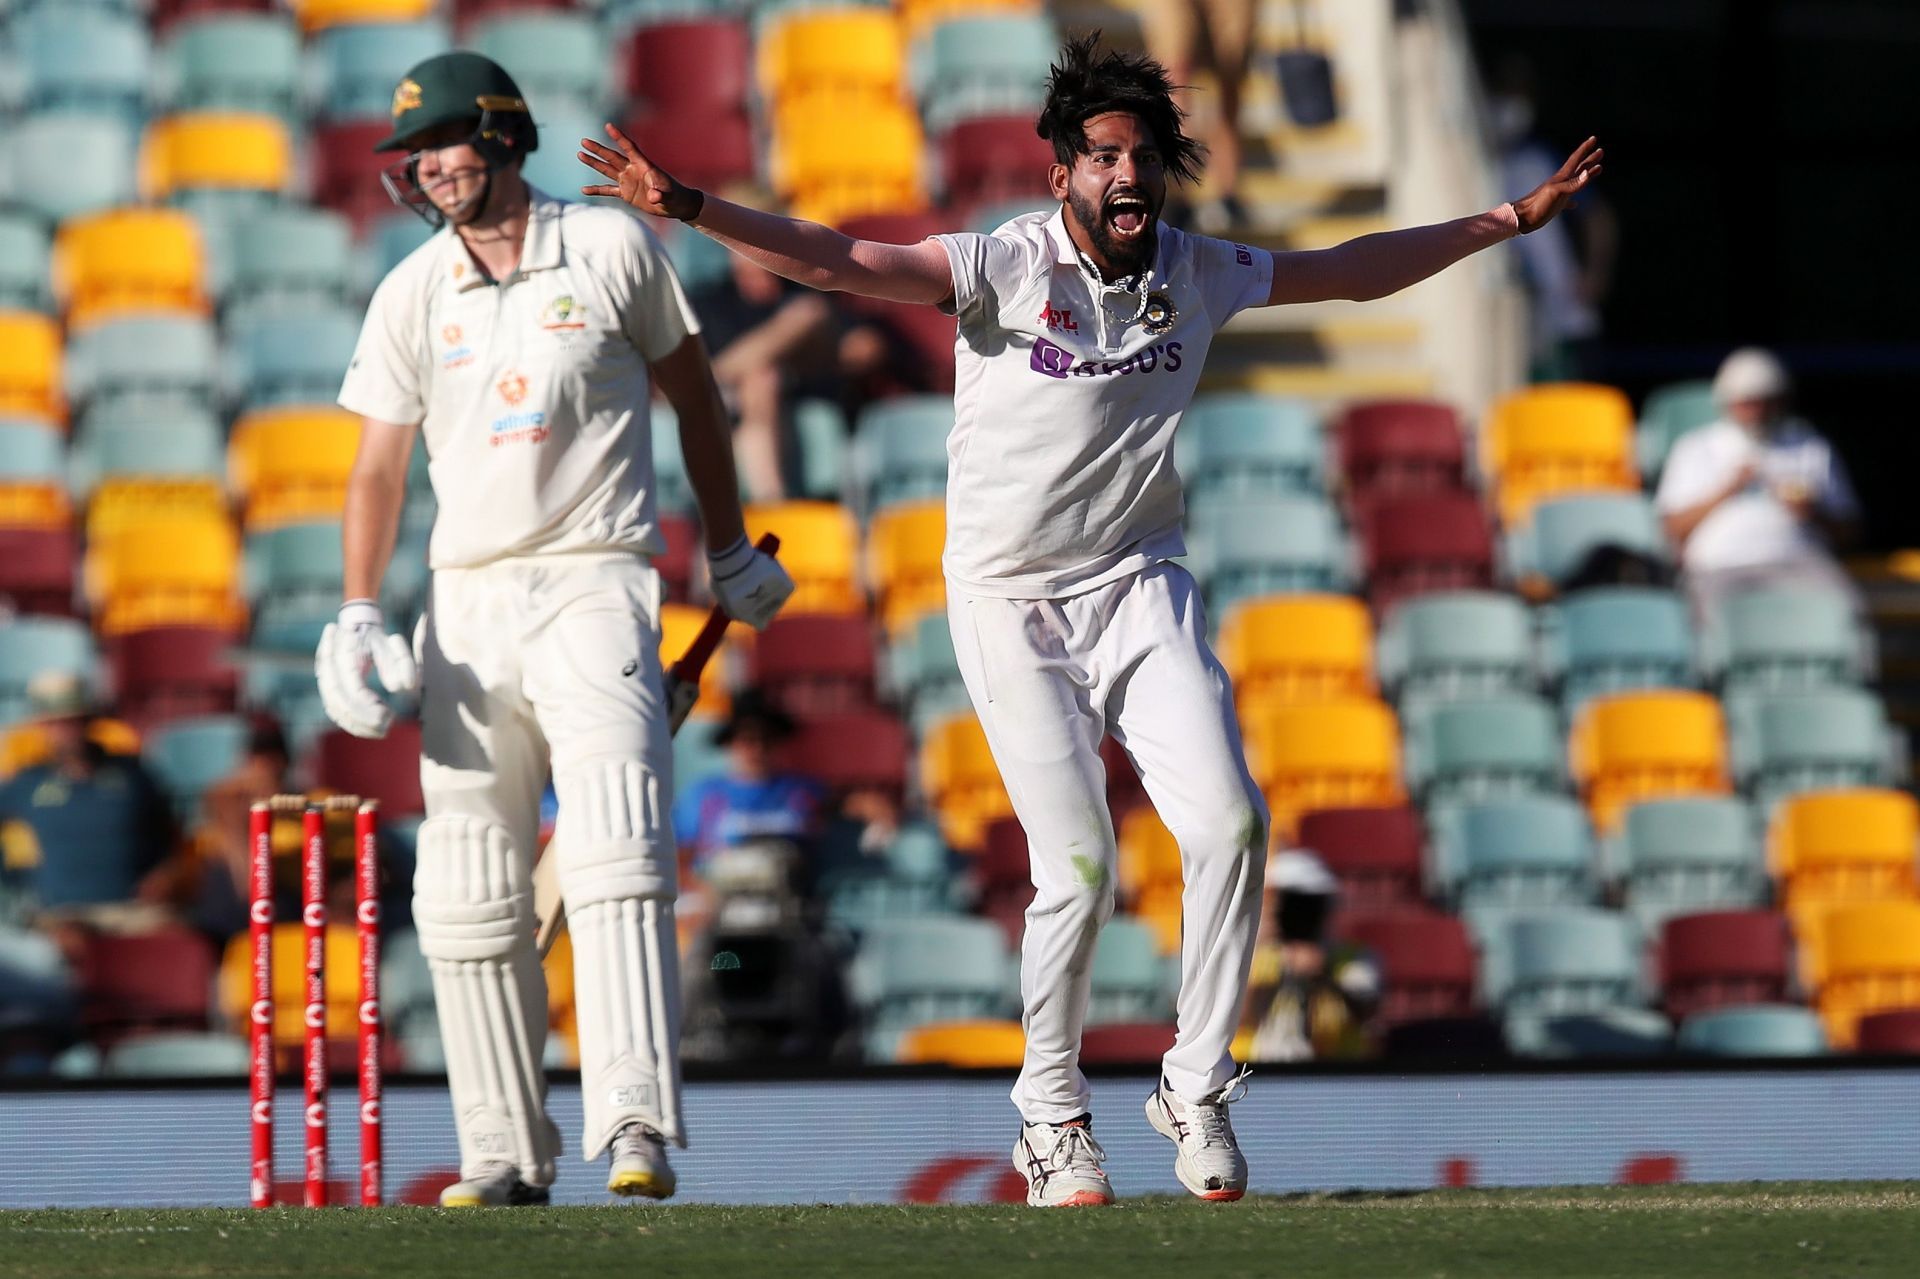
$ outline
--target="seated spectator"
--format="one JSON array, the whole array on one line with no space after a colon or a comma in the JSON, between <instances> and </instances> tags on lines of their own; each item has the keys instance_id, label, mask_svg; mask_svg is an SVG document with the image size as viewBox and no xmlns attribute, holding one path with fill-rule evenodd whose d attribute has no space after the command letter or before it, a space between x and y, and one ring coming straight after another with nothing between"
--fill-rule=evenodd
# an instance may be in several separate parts
<instances>
[{"instance_id":1,"label":"seated spectator","mask_svg":"<svg viewBox=\"0 0 1920 1279\"><path fill-rule=\"evenodd\" d=\"M108 753L88 737L94 708L83 679L68 672L47 671L31 679L27 698L49 752L47 759L24 768L0 787L0 847L4 847L7 871L33 900L36 924L58 935L75 927L117 931L143 931L170 920L163 896L172 875L176 836L167 800L135 757Z\"/></svg>"},{"instance_id":2,"label":"seated spectator","mask_svg":"<svg viewBox=\"0 0 1920 1279\"><path fill-rule=\"evenodd\" d=\"M1377 965L1368 953L1348 943L1328 943L1327 926L1337 900L1337 883L1322 861L1311 853L1291 850L1275 853L1268 861L1260 935L1252 962L1236 1055L1245 1060L1271 1062L1364 1057L1372 1049L1365 1023L1377 1004L1380 984Z\"/></svg>"},{"instance_id":3,"label":"seated spectator","mask_svg":"<svg viewBox=\"0 0 1920 1279\"><path fill-rule=\"evenodd\" d=\"M247 926L251 860L250 813L254 801L294 790L289 781L290 753L281 726L269 715L254 718L245 752L227 775L211 785L202 797L202 817L189 836L186 852L174 865L172 873L161 877L166 897L183 919L220 946ZM292 854L295 846L284 842L298 835L296 823L275 823L276 853Z\"/></svg>"},{"instance_id":4,"label":"seated spectator","mask_svg":"<svg viewBox=\"0 0 1920 1279\"><path fill-rule=\"evenodd\" d=\"M1678 549L1683 579L1702 618L1711 614L1728 594L1761 586L1812 585L1852 593L1853 586L1831 552L1850 543L1858 533L1859 508L1845 468L1828 442L1788 409L1789 377L1775 356L1761 349L1746 348L1730 354L1719 370L1712 388L1722 416L1677 440L1662 474L1656 498L1668 535Z\"/></svg>"},{"instance_id":5,"label":"seated spectator","mask_svg":"<svg viewBox=\"0 0 1920 1279\"><path fill-rule=\"evenodd\" d=\"M729 750L728 772L705 779L682 792L674 803L673 823L681 849L690 854L695 873L701 873L716 851L758 841L781 840L805 847L820 834L825 789L811 777L775 770L774 749L794 733L795 722L757 690L749 689L734 697L729 718L713 740Z\"/></svg>"}]
</instances>

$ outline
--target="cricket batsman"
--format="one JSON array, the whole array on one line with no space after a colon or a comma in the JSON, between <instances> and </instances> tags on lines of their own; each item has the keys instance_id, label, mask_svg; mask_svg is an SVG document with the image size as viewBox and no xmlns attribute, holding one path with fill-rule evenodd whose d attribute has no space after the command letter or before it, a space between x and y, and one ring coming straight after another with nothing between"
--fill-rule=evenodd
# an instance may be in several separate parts
<instances>
[{"instance_id":1,"label":"cricket batsman","mask_svg":"<svg viewBox=\"0 0 1920 1279\"><path fill-rule=\"evenodd\" d=\"M444 1207L545 1203L562 1143L545 1110L546 983L535 949L530 875L543 787L550 768L560 803L553 849L573 938L585 1120L583 1158L610 1152L609 1192L665 1199L675 1188L665 1144L686 1145L680 1109L670 733L658 649L662 586L649 558L664 549L656 520L648 400L656 383L675 410L719 602L730 616L762 629L793 590L786 572L745 538L727 426L694 318L658 240L628 213L555 199L529 187L520 170L538 135L517 85L498 64L467 51L422 61L395 88L386 185L395 199L441 229L388 275L375 292L338 401L365 419L344 512L345 602L317 648L317 682L331 720L362 738L385 734L391 714L367 682L371 670L391 692L421 691L425 819L419 831L413 907L421 947L430 964L460 1145L461 1179L441 1194ZM389 632L375 599L393 550L415 437L423 438L438 511L430 542L431 599L415 643Z\"/></svg>"}]
</instances>

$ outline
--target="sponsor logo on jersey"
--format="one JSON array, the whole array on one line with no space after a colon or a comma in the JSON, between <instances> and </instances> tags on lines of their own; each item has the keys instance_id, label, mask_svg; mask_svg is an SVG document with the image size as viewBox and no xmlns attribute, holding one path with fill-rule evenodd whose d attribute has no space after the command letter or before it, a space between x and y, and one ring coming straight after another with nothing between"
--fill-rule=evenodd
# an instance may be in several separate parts
<instances>
[{"instance_id":1,"label":"sponsor logo on jersey","mask_svg":"<svg viewBox=\"0 0 1920 1279\"><path fill-rule=\"evenodd\" d=\"M1178 341L1152 345L1120 361L1089 360L1076 362L1072 353L1044 338L1036 338L1029 365L1033 371L1055 378L1127 375L1134 373L1176 372L1183 366L1182 343Z\"/></svg>"},{"instance_id":2,"label":"sponsor logo on jersey","mask_svg":"<svg viewBox=\"0 0 1920 1279\"><path fill-rule=\"evenodd\" d=\"M1078 332L1078 323L1072 319L1070 308L1064 309L1054 308L1049 300L1043 305L1043 309L1037 318L1038 322L1045 324L1049 331L1057 331Z\"/></svg>"},{"instance_id":3,"label":"sponsor logo on jersey","mask_svg":"<svg viewBox=\"0 0 1920 1279\"><path fill-rule=\"evenodd\" d=\"M1236 261L1239 265L1249 267L1253 266L1254 262L1251 252L1246 246L1234 245Z\"/></svg>"},{"instance_id":4,"label":"sponsor logo on jersey","mask_svg":"<svg viewBox=\"0 0 1920 1279\"><path fill-rule=\"evenodd\" d=\"M441 361L443 372L468 366L475 362L476 356L471 346L464 342L463 330L459 324L447 324L440 330L440 335L447 348L442 354Z\"/></svg>"},{"instance_id":5,"label":"sponsor logo on jersey","mask_svg":"<svg viewBox=\"0 0 1920 1279\"><path fill-rule=\"evenodd\" d=\"M516 407L526 400L529 387L528 379L516 370L508 370L495 385L502 400L510 407Z\"/></svg>"}]
</instances>

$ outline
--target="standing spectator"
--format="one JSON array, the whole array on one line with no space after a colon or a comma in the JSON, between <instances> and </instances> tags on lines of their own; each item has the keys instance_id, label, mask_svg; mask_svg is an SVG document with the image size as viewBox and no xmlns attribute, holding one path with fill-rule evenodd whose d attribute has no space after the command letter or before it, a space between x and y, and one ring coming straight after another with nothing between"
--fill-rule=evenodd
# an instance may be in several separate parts
<instances>
[{"instance_id":1,"label":"standing spectator","mask_svg":"<svg viewBox=\"0 0 1920 1279\"><path fill-rule=\"evenodd\" d=\"M1683 577L1700 616L1709 617L1726 595L1754 587L1788 585L1826 587L1853 595L1853 586L1831 551L1850 544L1858 534L1859 506L1845 468L1829 443L1804 421L1787 411L1791 382L1785 369L1769 351L1746 347L1731 354L1722 364L1712 386L1721 417L1684 435L1675 445L1662 473L1656 499L1668 536L1679 549Z\"/></svg>"},{"instance_id":2,"label":"standing spectator","mask_svg":"<svg viewBox=\"0 0 1920 1279\"><path fill-rule=\"evenodd\" d=\"M1204 136L1215 197L1194 211L1195 228L1218 236L1247 221L1247 211L1236 190L1243 156L1239 133L1243 86L1247 77L1257 15L1254 0L1156 0L1140 9L1143 32L1150 56L1164 67L1175 87L1180 110L1190 114L1194 108L1192 84L1196 70L1211 71L1218 110Z\"/></svg>"},{"instance_id":3,"label":"standing spectator","mask_svg":"<svg viewBox=\"0 0 1920 1279\"><path fill-rule=\"evenodd\" d=\"M1337 883L1320 859L1304 850L1276 853L1267 866L1260 939L1255 948L1241 1029L1249 1060L1273 1062L1367 1056L1370 1046L1364 1024L1378 1001L1379 975L1375 961L1353 945L1328 942L1327 926L1337 900Z\"/></svg>"},{"instance_id":4,"label":"standing spectator","mask_svg":"<svg viewBox=\"0 0 1920 1279\"><path fill-rule=\"evenodd\" d=\"M756 689L747 689L734 698L729 718L713 739L728 749L729 767L725 774L707 778L681 791L674 806L673 825L683 849L691 853L696 874L715 851L752 841L783 840L804 846L818 836L823 818L824 788L812 778L775 769L774 750L795 732L794 721Z\"/></svg>"}]
</instances>

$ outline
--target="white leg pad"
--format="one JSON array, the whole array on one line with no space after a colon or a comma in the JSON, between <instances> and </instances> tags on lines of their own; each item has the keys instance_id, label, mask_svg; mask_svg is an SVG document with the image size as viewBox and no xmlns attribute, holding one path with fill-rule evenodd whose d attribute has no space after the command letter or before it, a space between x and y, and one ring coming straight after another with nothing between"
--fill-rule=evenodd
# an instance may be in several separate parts
<instances>
[{"instance_id":1,"label":"white leg pad","mask_svg":"<svg viewBox=\"0 0 1920 1279\"><path fill-rule=\"evenodd\" d=\"M583 1158L596 1159L623 1125L636 1121L651 1126L676 1145L687 1145L681 1117L679 1061L680 990L674 908L678 882L674 846L659 774L636 760L590 760L555 776L561 811L554 841L573 946L584 1111Z\"/></svg>"},{"instance_id":2,"label":"white leg pad","mask_svg":"<svg viewBox=\"0 0 1920 1279\"><path fill-rule=\"evenodd\" d=\"M546 1083L542 1063L547 1024L546 980L534 948L529 862L500 825L468 816L436 816L419 828L414 910L421 950L430 963L465 1176L490 1160L512 1161L531 1185L551 1185L560 1144L558 1131L545 1114Z\"/></svg>"}]
</instances>

